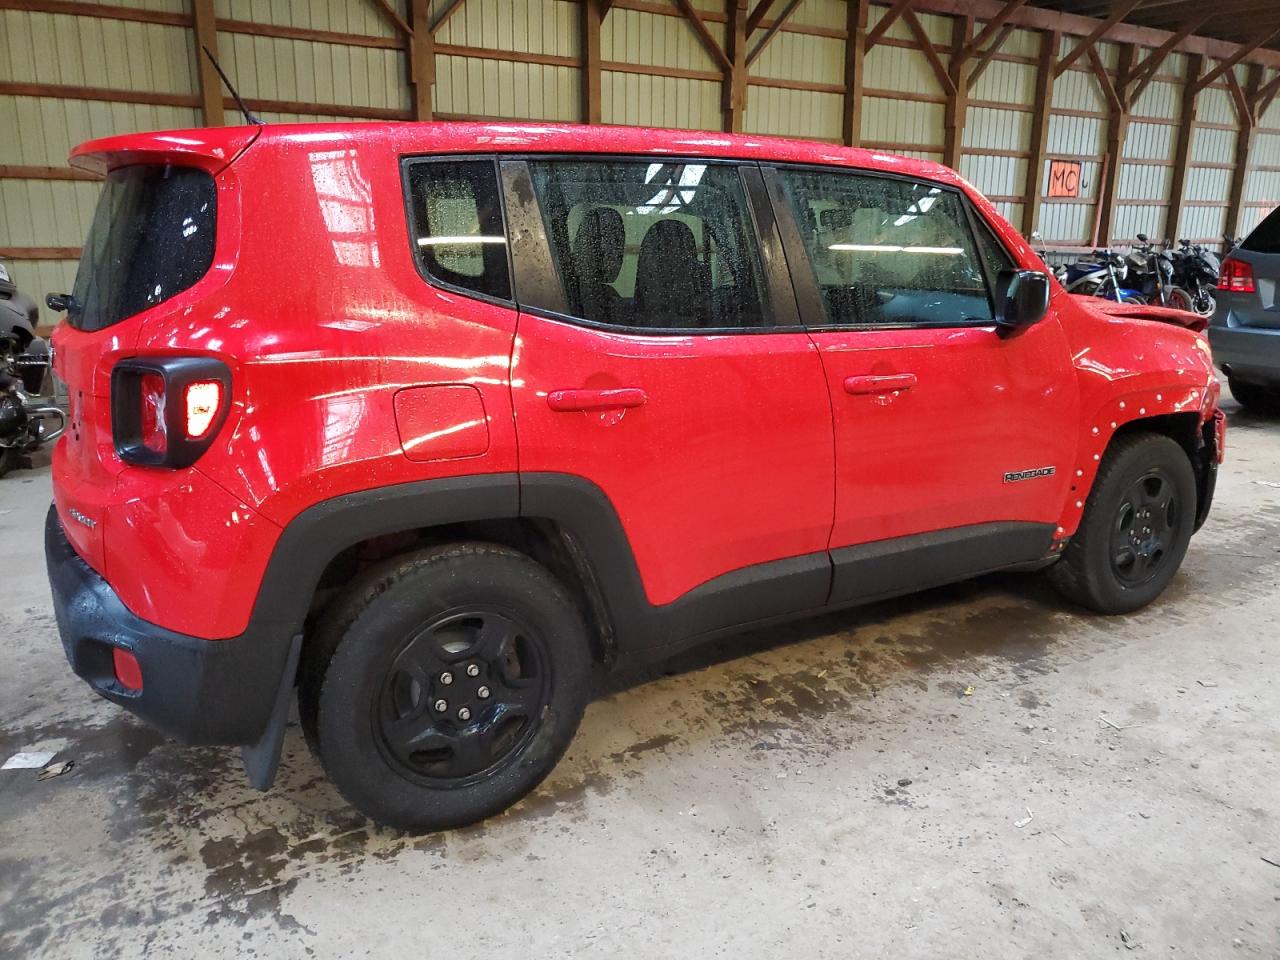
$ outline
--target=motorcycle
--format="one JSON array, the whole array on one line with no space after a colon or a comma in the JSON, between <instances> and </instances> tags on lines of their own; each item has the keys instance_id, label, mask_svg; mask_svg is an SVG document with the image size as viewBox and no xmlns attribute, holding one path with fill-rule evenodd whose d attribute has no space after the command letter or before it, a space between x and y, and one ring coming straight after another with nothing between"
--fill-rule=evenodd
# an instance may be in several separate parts
<instances>
[{"instance_id":1,"label":"motorcycle","mask_svg":"<svg viewBox=\"0 0 1280 960\"><path fill-rule=\"evenodd\" d=\"M1173 257L1167 249L1168 243L1161 249L1144 234L1138 233L1136 243L1125 258L1129 277L1143 302L1192 312L1192 295L1174 282L1175 268Z\"/></svg>"},{"instance_id":2,"label":"motorcycle","mask_svg":"<svg viewBox=\"0 0 1280 960\"><path fill-rule=\"evenodd\" d=\"M1173 253L1174 283L1189 293L1191 301L1191 311L1200 316L1211 316L1217 304L1214 293L1218 281L1221 264L1218 255L1198 244L1192 244L1186 239L1179 239L1179 250Z\"/></svg>"},{"instance_id":3,"label":"motorcycle","mask_svg":"<svg viewBox=\"0 0 1280 960\"><path fill-rule=\"evenodd\" d=\"M0 263L0 478L21 464L24 458L44 444L53 441L65 430L66 416L50 398L39 396L52 362L47 343L35 334L39 310L31 299L17 290L6 265Z\"/></svg>"},{"instance_id":4,"label":"motorcycle","mask_svg":"<svg viewBox=\"0 0 1280 960\"><path fill-rule=\"evenodd\" d=\"M1125 257L1112 251L1099 249L1093 251L1091 258L1067 264L1059 276L1059 280L1069 293L1099 297L1125 303L1144 303L1140 291L1121 285L1128 277L1129 265Z\"/></svg>"}]
</instances>

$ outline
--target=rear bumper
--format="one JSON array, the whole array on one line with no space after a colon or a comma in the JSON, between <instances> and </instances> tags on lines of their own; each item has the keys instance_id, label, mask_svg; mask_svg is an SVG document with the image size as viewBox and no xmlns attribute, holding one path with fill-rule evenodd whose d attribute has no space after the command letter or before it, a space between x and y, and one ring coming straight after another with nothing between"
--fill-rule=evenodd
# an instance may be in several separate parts
<instances>
[{"instance_id":1,"label":"rear bumper","mask_svg":"<svg viewBox=\"0 0 1280 960\"><path fill-rule=\"evenodd\" d=\"M1251 327L1220 325L1216 322L1207 329L1215 363L1231 376L1247 382L1265 384L1280 383L1280 328Z\"/></svg>"},{"instance_id":2,"label":"rear bumper","mask_svg":"<svg viewBox=\"0 0 1280 960\"><path fill-rule=\"evenodd\" d=\"M110 585L77 554L67 538L55 506L50 508L46 524L45 551L55 613L66 657L75 672L97 692L173 736L188 743L242 745L258 742L266 729L285 673L290 646L251 629L233 639L209 641L177 633L142 620L127 609ZM112 662L113 646L131 651L140 664L144 689L132 693L117 683Z\"/></svg>"}]
</instances>

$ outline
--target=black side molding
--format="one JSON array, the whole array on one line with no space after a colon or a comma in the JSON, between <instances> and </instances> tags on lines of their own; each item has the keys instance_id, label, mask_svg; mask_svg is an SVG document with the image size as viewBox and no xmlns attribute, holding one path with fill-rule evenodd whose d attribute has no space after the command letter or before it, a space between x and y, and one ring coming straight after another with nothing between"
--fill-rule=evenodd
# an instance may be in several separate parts
<instances>
[{"instance_id":1,"label":"black side molding","mask_svg":"<svg viewBox=\"0 0 1280 960\"><path fill-rule=\"evenodd\" d=\"M834 574L830 605L842 605L875 601L961 580L1002 569L1043 560L1050 550L1056 525L1025 522L994 522L967 526L841 548L831 552Z\"/></svg>"}]
</instances>

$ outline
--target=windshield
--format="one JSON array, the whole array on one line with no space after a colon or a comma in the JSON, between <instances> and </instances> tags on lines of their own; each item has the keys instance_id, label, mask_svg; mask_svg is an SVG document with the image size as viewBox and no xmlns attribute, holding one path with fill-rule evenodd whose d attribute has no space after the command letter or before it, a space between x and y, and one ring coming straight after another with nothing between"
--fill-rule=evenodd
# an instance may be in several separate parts
<instances>
[{"instance_id":1,"label":"windshield","mask_svg":"<svg viewBox=\"0 0 1280 960\"><path fill-rule=\"evenodd\" d=\"M141 165L119 168L108 175L81 257L67 319L72 326L87 331L100 330L159 303L194 285L207 271L213 260L216 212L216 188L212 176L199 169L166 165Z\"/></svg>"}]
</instances>

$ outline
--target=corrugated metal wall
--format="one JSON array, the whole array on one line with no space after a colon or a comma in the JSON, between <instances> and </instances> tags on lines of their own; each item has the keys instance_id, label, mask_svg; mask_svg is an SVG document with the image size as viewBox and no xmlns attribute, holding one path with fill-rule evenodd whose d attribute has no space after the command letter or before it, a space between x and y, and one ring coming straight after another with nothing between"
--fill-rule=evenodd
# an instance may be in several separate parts
<instances>
[{"instance_id":1,"label":"corrugated metal wall","mask_svg":"<svg viewBox=\"0 0 1280 960\"><path fill-rule=\"evenodd\" d=\"M606 123L704 129L721 128L721 86L718 66L673 6L667 14L615 8L605 19L601 31L602 82L601 119ZM724 24L708 24L719 42L724 43ZM658 76L648 68L658 66L682 76Z\"/></svg>"},{"instance_id":2,"label":"corrugated metal wall","mask_svg":"<svg viewBox=\"0 0 1280 960\"><path fill-rule=\"evenodd\" d=\"M1129 125L1122 155L1115 222L1112 232L1112 241L1129 242L1142 233L1154 240L1167 239L1172 226L1167 223L1168 205L1176 147L1176 133L1181 105L1182 73L1172 71L1185 69L1184 58L1172 58L1174 63L1167 62L1158 69L1156 76L1145 88L1132 107L1133 118Z\"/></svg>"},{"instance_id":3,"label":"corrugated metal wall","mask_svg":"<svg viewBox=\"0 0 1280 960\"><path fill-rule=\"evenodd\" d=\"M9 8L0 0L0 86L0 129L22 131L0 141L0 245L31 259L17 268L24 286L41 291L68 288L97 193L96 183L70 178L64 167L68 150L83 140L126 131L194 126L200 122L198 68L191 24L192 0L113 0L108 4L54 4L55 13ZM402 32L375 0L215 0L220 60L267 121L410 117L414 102ZM1076 61L1054 82L1044 164L1029 170L1041 33L1016 28L983 70L970 92L958 168L1020 227L1029 186L1044 191L1052 158L1080 161L1083 191L1078 199L1043 201L1035 227L1055 246L1092 243L1106 148L1107 102L1086 58ZM448 15L436 36L432 108L441 117L503 117L576 122L585 116L583 19L578 1L557 0L430 0L429 20ZM726 121L721 67L671 0L617 0L600 28L600 115L604 122L722 130ZM804 0L751 65L742 125L744 131L840 142L844 132L847 7L844 0ZM908 20L899 17L865 56L860 138L867 147L942 160L946 95ZM1178 53L1168 58L1133 107L1120 164L1112 237L1122 241L1142 232L1161 239L1175 229L1166 217L1189 58ZM1216 238L1224 229L1236 149L1236 119L1228 86L1219 79L1197 98L1180 233L1200 239ZM1280 105L1278 99L1259 120L1243 190L1242 229L1250 226L1280 198ZM919 26L945 65L956 35L954 18L918 13ZM694 0L712 36L726 48L729 29L725 0ZM1106 42L1097 48L1108 71L1118 70L1121 48ZM887 1L870 6L867 28L874 29L888 11ZM1080 41L1063 36L1059 57ZM407 0L391 2L407 18Z\"/></svg>"},{"instance_id":4,"label":"corrugated metal wall","mask_svg":"<svg viewBox=\"0 0 1280 960\"><path fill-rule=\"evenodd\" d=\"M1196 124L1187 176L1185 207L1180 232L1198 238L1219 238L1226 230L1225 217L1236 144L1236 117L1230 94L1224 85L1216 85L1203 91L1198 97L1195 116Z\"/></svg>"},{"instance_id":5,"label":"corrugated metal wall","mask_svg":"<svg viewBox=\"0 0 1280 960\"><path fill-rule=\"evenodd\" d=\"M1276 98L1259 118L1250 158L1250 168L1245 180L1244 201L1239 229L1240 236L1247 234L1280 201L1280 98Z\"/></svg>"}]
</instances>

